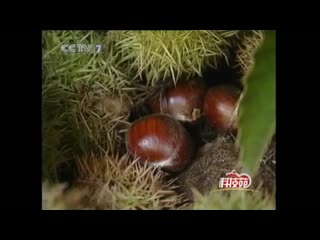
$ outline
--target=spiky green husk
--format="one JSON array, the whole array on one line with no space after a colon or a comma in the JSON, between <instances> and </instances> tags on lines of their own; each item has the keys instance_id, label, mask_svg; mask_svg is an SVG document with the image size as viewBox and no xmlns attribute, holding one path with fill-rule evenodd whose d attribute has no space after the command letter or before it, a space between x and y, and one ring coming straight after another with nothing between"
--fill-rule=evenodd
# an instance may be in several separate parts
<instances>
[{"instance_id":1,"label":"spiky green husk","mask_svg":"<svg viewBox=\"0 0 320 240\"><path fill-rule=\"evenodd\" d=\"M235 44L236 48L238 48L237 52L236 61L237 65L235 66L239 66L241 72L243 76L246 76L251 70L253 66L254 62L254 55L256 51L261 44L264 38L263 36L263 32L259 30L257 31L245 31L240 37L239 35L239 39Z\"/></svg>"},{"instance_id":2,"label":"spiky green husk","mask_svg":"<svg viewBox=\"0 0 320 240\"><path fill-rule=\"evenodd\" d=\"M88 192L89 205L97 209L114 210L142 210L179 209L187 207L183 203L183 196L177 193L174 180L165 180L165 176L163 172L150 166L140 164L137 159L133 160L126 154L120 157L117 155L113 157L106 155L97 156L93 155L81 158L77 163L79 175L78 182L89 189Z\"/></svg>"},{"instance_id":3,"label":"spiky green husk","mask_svg":"<svg viewBox=\"0 0 320 240\"><path fill-rule=\"evenodd\" d=\"M195 200L193 207L194 210L275 210L276 206L275 205L275 195L266 195L259 191L255 192L240 191L220 192L216 192L212 191L212 192L205 196L199 193L198 191L194 190Z\"/></svg>"},{"instance_id":4,"label":"spiky green husk","mask_svg":"<svg viewBox=\"0 0 320 240\"><path fill-rule=\"evenodd\" d=\"M42 210L81 210L86 209L84 202L84 197L86 193L85 189L74 188L71 190L66 190L68 184L56 184L45 182L43 182L42 187Z\"/></svg>"},{"instance_id":5,"label":"spiky green husk","mask_svg":"<svg viewBox=\"0 0 320 240\"><path fill-rule=\"evenodd\" d=\"M121 95L111 94L106 90L104 86L98 83L90 84L79 84L78 85L67 89L58 86L48 89L48 85L44 86L43 125L43 178L58 181L58 169L61 164L74 161L74 155L86 154L90 152L106 152L110 154L121 151L124 147L124 142L125 132L129 124L128 119L130 106L133 104L130 97L125 94Z\"/></svg>"},{"instance_id":6,"label":"spiky green husk","mask_svg":"<svg viewBox=\"0 0 320 240\"><path fill-rule=\"evenodd\" d=\"M123 125L128 113L123 111L98 112L90 107L94 105L94 101L98 102L107 96L116 104L122 104L124 99L130 100L130 94L135 97L133 81L128 81L128 77L117 63L117 55L109 48L107 52L105 33L90 31L44 31L42 40L43 50L43 80L42 84L43 118L43 179L49 179L56 182L59 178L58 167L72 166L66 162L73 162L73 154L79 154L98 149L112 152L121 140L118 126ZM89 53L63 53L60 48L62 44L80 44L102 44L102 50L98 53L94 51ZM83 92L83 86L89 86L90 92ZM124 108L129 107L124 104Z\"/></svg>"},{"instance_id":7,"label":"spiky green husk","mask_svg":"<svg viewBox=\"0 0 320 240\"><path fill-rule=\"evenodd\" d=\"M240 31L213 30L212 31L199 30L195 31L112 31L108 32L107 37L110 46L117 50L121 56L121 63L128 65L130 70L135 74L135 78L146 78L147 84L153 86L160 81L160 83L167 78L171 79L176 83L182 74L193 75L193 74L202 75L203 68L207 66L217 67L218 60L222 57L228 60L227 52L228 40L237 34Z\"/></svg>"},{"instance_id":8,"label":"spiky green husk","mask_svg":"<svg viewBox=\"0 0 320 240\"><path fill-rule=\"evenodd\" d=\"M59 180L58 168L72 159L72 153L71 151L73 142L76 140L77 130L76 128L72 126L72 105L68 100L72 98L73 96L63 85L57 82L44 82L42 90L42 141L43 139L42 165L43 179L49 179L55 182Z\"/></svg>"},{"instance_id":9,"label":"spiky green husk","mask_svg":"<svg viewBox=\"0 0 320 240\"><path fill-rule=\"evenodd\" d=\"M45 82L59 81L64 86L73 86L79 83L98 82L102 84L111 93L121 93L132 86L132 81L129 81L128 77L122 67L118 64L117 55L110 46L107 50L107 44L105 34L98 33L95 31L43 31L43 70ZM64 44L91 44L93 50L87 53L63 53L60 48ZM95 47L98 43L102 45L101 51L97 52Z\"/></svg>"},{"instance_id":10,"label":"spiky green husk","mask_svg":"<svg viewBox=\"0 0 320 240\"><path fill-rule=\"evenodd\" d=\"M78 129L79 133L79 143L82 149L82 153L85 154L91 151L97 151L99 150L107 152L111 154L117 152L124 141L125 132L130 123L128 121L130 105L131 107L130 97L126 95L111 95L105 90L103 86L95 84L95 85L82 86L76 90L75 109L73 113L73 118Z\"/></svg>"},{"instance_id":11,"label":"spiky green husk","mask_svg":"<svg viewBox=\"0 0 320 240\"><path fill-rule=\"evenodd\" d=\"M91 152L106 152L113 153L119 150L119 146L124 143L124 132L127 125L128 109L132 103L143 102L147 92L151 92L149 85L156 85L166 78L172 78L175 82L183 74L196 74L201 75L203 67L211 65L216 68L218 59L222 57L228 60L228 47L234 41L240 46L238 57L244 63L241 69L246 73L251 62L251 52L256 43L250 39L240 43L234 40L242 38L236 31L180 31L159 31L151 33L155 40L150 40L150 31L120 31L112 31L105 38L105 34L90 31L48 31L44 33L43 44L43 160L43 177L58 181L58 168L63 165L73 167L67 163L75 161L74 155L87 155ZM183 200L176 200L174 190L165 184L160 186L165 192L168 188L170 193L161 199L162 192L152 195L151 200L146 202L146 194L142 198L137 193L133 195L131 204L120 197L129 196L129 187L123 188L122 182L114 189L109 181L103 184L94 184L87 171L87 179L90 179L90 193L85 196L95 196L90 199L90 208L111 209L113 204L115 209L124 209L128 206L132 209L175 209L174 205ZM59 51L62 43L73 43L102 44L106 46L100 54L66 54ZM110 166L118 175L109 175L115 180L128 164ZM149 39L146 46L161 56L145 50L141 40ZM105 204L101 201L109 196L113 196L116 200L110 205L110 201ZM137 86L142 83L140 78L147 78L148 86ZM189 34L191 38L178 41L183 34ZM100 105L104 102L108 102L111 106L108 110ZM165 181L160 176L155 178L159 182ZM130 172L139 171L132 165ZM136 44L132 47L128 46L129 41ZM175 64L171 62L170 53L175 60ZM110 38L118 41L110 43ZM146 186L142 184L141 189L145 190ZM136 95L138 89L142 95ZM103 186L110 190L105 192ZM172 44L170 39L177 41ZM140 53L146 54L141 58ZM115 52L121 48L122 52ZM136 172L131 176L138 176ZM98 176L96 182L102 178ZM169 203L165 203L167 196ZM251 34L241 36L254 36ZM110 158L109 165L113 163ZM65 198L64 193L60 199ZM166 53L166 47L170 54ZM66 206L61 208L71 208ZM120 158L111 158L115 160Z\"/></svg>"}]
</instances>

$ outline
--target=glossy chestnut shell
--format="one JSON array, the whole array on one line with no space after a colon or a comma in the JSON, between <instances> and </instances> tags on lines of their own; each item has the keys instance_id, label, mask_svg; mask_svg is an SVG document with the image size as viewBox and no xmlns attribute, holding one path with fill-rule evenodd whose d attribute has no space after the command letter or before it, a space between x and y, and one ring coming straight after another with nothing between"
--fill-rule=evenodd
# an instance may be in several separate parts
<instances>
[{"instance_id":1,"label":"glossy chestnut shell","mask_svg":"<svg viewBox=\"0 0 320 240\"><path fill-rule=\"evenodd\" d=\"M178 82L177 85L166 89L158 96L154 98L149 101L149 107L153 113L165 113L170 115L177 120L189 122L193 122L200 118L203 112L203 102L206 90L204 81L200 78L196 78L190 80L182 81Z\"/></svg>"},{"instance_id":2,"label":"glossy chestnut shell","mask_svg":"<svg viewBox=\"0 0 320 240\"><path fill-rule=\"evenodd\" d=\"M226 85L219 85L209 89L205 97L204 102L204 114L210 126L213 127L222 132L230 131L236 134L237 130L237 117L235 112L240 95L241 91L232 86Z\"/></svg>"},{"instance_id":3,"label":"glossy chestnut shell","mask_svg":"<svg viewBox=\"0 0 320 240\"><path fill-rule=\"evenodd\" d=\"M163 114L152 114L136 121L130 127L127 132L127 149L129 153L136 157L139 157L141 162L146 162L154 166L159 167L166 171L173 172L177 172L183 170L191 161L194 151L194 144L186 129L178 121L167 115Z\"/></svg>"}]
</instances>

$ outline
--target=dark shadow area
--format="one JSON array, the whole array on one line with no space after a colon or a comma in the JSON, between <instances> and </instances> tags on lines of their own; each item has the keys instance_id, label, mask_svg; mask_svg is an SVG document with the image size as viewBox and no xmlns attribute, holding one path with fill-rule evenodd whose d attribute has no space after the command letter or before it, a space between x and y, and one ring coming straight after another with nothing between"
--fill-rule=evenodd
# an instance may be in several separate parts
<instances>
[{"instance_id":1,"label":"dark shadow area","mask_svg":"<svg viewBox=\"0 0 320 240\"><path fill-rule=\"evenodd\" d=\"M203 78L204 78L206 82L208 87L211 87L215 85L224 84L230 84L234 85L240 89L242 90L243 88L241 81L242 75L240 69L241 68L237 66L236 59L236 53L237 49L233 48L230 48L230 55L229 64L223 59L220 61L217 69L212 68L209 67L205 69L204 70Z\"/></svg>"}]
</instances>

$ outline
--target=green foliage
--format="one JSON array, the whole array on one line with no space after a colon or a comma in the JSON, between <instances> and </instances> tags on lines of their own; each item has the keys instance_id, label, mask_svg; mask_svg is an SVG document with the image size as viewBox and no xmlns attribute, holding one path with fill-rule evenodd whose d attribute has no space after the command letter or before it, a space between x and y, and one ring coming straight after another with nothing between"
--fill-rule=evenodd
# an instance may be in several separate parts
<instances>
[{"instance_id":1,"label":"green foliage","mask_svg":"<svg viewBox=\"0 0 320 240\"><path fill-rule=\"evenodd\" d=\"M248 73L245 83L245 87L239 109L239 129L238 140L240 147L240 162L246 169L250 173L255 172L258 168L263 155L271 138L275 132L275 31L266 31L265 34L264 41L258 50L255 56L255 64L251 72Z\"/></svg>"},{"instance_id":2,"label":"green foliage","mask_svg":"<svg viewBox=\"0 0 320 240\"><path fill-rule=\"evenodd\" d=\"M135 77L141 78L145 77L148 85L154 86L157 82L170 78L176 83L179 77L183 74L193 75L194 74L202 75L202 69L207 66L217 67L218 59L222 57L228 60L227 52L228 40L237 34L240 31L231 31L221 30L207 31L202 30L198 31L110 31L107 35L109 45L114 47L118 51L121 56L121 62L126 64L129 70L134 73Z\"/></svg>"}]
</instances>

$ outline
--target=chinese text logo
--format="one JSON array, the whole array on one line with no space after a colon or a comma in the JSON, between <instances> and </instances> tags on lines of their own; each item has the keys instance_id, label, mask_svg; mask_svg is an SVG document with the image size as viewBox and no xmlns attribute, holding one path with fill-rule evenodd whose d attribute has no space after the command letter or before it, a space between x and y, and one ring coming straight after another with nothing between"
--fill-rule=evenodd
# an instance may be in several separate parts
<instances>
[{"instance_id":1,"label":"chinese text logo","mask_svg":"<svg viewBox=\"0 0 320 240\"><path fill-rule=\"evenodd\" d=\"M230 173L226 173L226 177L221 178L219 182L219 188L222 189L248 189L251 184L251 177L247 174L244 173L240 174L236 173L235 169L234 171L233 169Z\"/></svg>"},{"instance_id":2,"label":"chinese text logo","mask_svg":"<svg viewBox=\"0 0 320 240\"><path fill-rule=\"evenodd\" d=\"M75 44L67 45L69 44L65 44L61 46L61 51L65 53L83 53L96 52L100 52L101 50L102 45L100 44L93 46L95 45L89 44L90 45L84 44Z\"/></svg>"}]
</instances>

